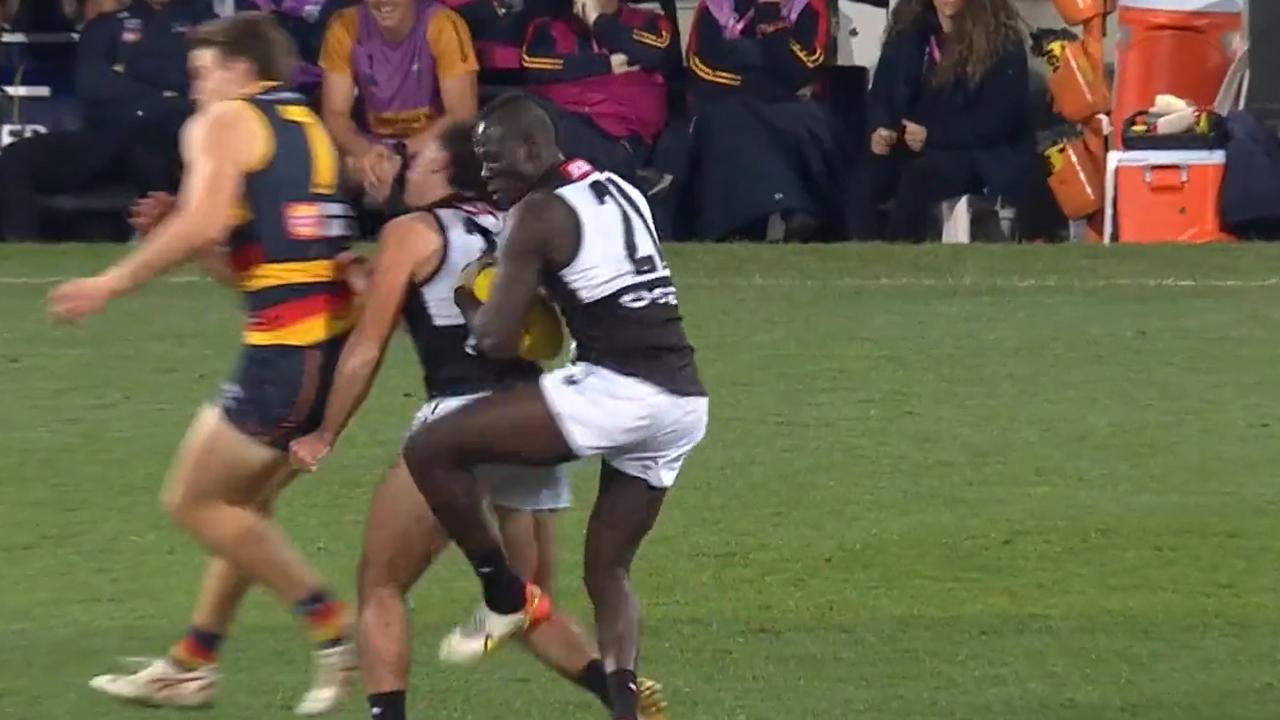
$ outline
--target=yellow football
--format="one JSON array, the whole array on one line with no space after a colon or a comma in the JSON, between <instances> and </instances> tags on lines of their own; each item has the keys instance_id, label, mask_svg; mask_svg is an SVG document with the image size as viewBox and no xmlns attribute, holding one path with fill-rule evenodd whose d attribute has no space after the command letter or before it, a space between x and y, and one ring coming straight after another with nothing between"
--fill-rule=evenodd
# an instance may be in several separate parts
<instances>
[{"instance_id":1,"label":"yellow football","mask_svg":"<svg viewBox=\"0 0 1280 720\"><path fill-rule=\"evenodd\" d=\"M564 334L560 317L550 302L540 294L527 314L524 321L520 345L518 353L524 359L536 362L545 362L553 359L559 355L563 346ZM496 270L494 265L480 268L471 284L471 289L478 300L483 303L488 300Z\"/></svg>"}]
</instances>

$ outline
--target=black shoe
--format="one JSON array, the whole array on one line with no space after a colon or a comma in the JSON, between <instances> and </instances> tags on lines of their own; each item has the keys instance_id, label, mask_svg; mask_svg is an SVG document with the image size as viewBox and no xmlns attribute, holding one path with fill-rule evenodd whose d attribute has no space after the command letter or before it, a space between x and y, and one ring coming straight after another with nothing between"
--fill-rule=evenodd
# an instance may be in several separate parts
<instances>
[{"instance_id":1,"label":"black shoe","mask_svg":"<svg viewBox=\"0 0 1280 720\"><path fill-rule=\"evenodd\" d=\"M812 241L820 228L820 223L815 217L804 212L794 212L787 214L784 218L785 231L784 240L790 243L804 243Z\"/></svg>"}]
</instances>

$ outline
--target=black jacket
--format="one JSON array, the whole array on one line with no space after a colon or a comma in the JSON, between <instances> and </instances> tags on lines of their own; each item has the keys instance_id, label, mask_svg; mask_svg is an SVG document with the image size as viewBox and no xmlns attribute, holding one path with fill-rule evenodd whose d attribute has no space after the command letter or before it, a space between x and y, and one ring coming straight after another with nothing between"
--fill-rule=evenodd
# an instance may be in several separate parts
<instances>
[{"instance_id":1,"label":"black jacket","mask_svg":"<svg viewBox=\"0 0 1280 720\"><path fill-rule=\"evenodd\" d=\"M190 112L186 63L186 37L190 28L215 16L207 0L175 0L163 10L157 10L145 0L135 0L127 8L115 13L100 15L85 25L78 45L75 74L77 94L82 103L86 127L123 127L160 118L181 118Z\"/></svg>"}]
</instances>

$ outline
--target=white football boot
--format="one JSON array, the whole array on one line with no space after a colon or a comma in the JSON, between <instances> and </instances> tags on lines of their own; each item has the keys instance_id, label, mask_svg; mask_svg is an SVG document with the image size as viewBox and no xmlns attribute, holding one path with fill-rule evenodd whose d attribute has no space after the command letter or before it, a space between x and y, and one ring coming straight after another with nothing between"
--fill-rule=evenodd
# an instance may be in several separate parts
<instances>
[{"instance_id":1,"label":"white football boot","mask_svg":"<svg viewBox=\"0 0 1280 720\"><path fill-rule=\"evenodd\" d=\"M311 687L303 696L295 708L295 714L302 716L312 716L321 715L332 711L349 695L354 685L358 669L355 647L350 643L345 643L336 647L315 651L313 655L313 678Z\"/></svg>"},{"instance_id":2,"label":"white football boot","mask_svg":"<svg viewBox=\"0 0 1280 720\"><path fill-rule=\"evenodd\" d=\"M512 614L502 614L492 611L482 602L469 621L456 627L440 644L439 655L441 661L452 664L469 665L477 663L486 655L499 647L504 641L549 618L552 613L551 599L532 583L526 583L526 600L524 608Z\"/></svg>"},{"instance_id":3,"label":"white football boot","mask_svg":"<svg viewBox=\"0 0 1280 720\"><path fill-rule=\"evenodd\" d=\"M167 658L127 658L126 662L140 666L139 670L130 674L104 674L92 678L89 683L92 689L121 700L154 706L189 708L208 706L213 703L220 675L215 665L208 665L198 669L189 671L180 668Z\"/></svg>"}]
</instances>

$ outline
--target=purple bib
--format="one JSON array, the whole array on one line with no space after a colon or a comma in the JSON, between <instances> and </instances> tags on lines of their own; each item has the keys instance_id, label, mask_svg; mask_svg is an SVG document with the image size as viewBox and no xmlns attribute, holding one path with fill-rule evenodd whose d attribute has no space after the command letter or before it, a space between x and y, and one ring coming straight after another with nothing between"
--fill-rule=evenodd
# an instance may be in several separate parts
<instances>
[{"instance_id":1,"label":"purple bib","mask_svg":"<svg viewBox=\"0 0 1280 720\"><path fill-rule=\"evenodd\" d=\"M437 81L435 59L427 38L427 29L431 20L444 6L433 0L418 0L417 15L411 32L398 43L389 42L381 34L366 4L360 3L358 10L358 34L352 53L352 66L358 88L375 131L385 124L378 121L381 116L411 115L418 111L428 111L433 115L441 115L443 108Z\"/></svg>"}]
</instances>

